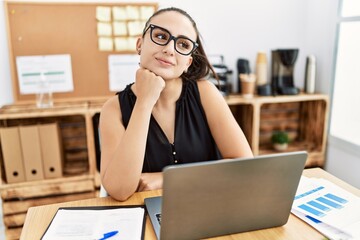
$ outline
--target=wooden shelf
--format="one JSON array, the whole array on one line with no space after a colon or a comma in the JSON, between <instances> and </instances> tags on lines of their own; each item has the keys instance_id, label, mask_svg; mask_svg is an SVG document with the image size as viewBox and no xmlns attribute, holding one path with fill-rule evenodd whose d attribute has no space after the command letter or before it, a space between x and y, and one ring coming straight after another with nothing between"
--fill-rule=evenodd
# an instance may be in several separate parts
<instances>
[{"instance_id":1,"label":"wooden shelf","mask_svg":"<svg viewBox=\"0 0 360 240\"><path fill-rule=\"evenodd\" d=\"M293 102L312 101L319 100L328 101L328 99L327 95L321 94L309 94L301 93L298 95L288 95L266 96L259 96L255 95L254 97L250 98L244 98L242 95L238 94L229 94L231 95L225 97L228 104L228 105L249 104L251 105L269 103L276 103Z\"/></svg>"},{"instance_id":2,"label":"wooden shelf","mask_svg":"<svg viewBox=\"0 0 360 240\"><path fill-rule=\"evenodd\" d=\"M54 179L45 179L37 181L29 181L17 183L7 183L4 173L3 159L0 153L0 165L1 169L0 174L1 180L0 185L1 199L2 197L3 218L7 236L8 239L18 239L26 214L27 209L30 207L60 202L78 200L96 197L98 195L99 179L96 167L96 162L93 119L94 114L99 113L103 104L107 98L96 98L88 100L61 101L55 102L54 107L41 109L37 108L34 103L25 102L12 105L5 106L0 109L0 127L4 128L15 126L22 126L43 124L56 122L59 126L64 156L63 167L63 177Z\"/></svg>"},{"instance_id":3,"label":"wooden shelf","mask_svg":"<svg viewBox=\"0 0 360 240\"><path fill-rule=\"evenodd\" d=\"M325 159L325 152L327 135L328 113L328 96L321 94L302 94L297 95L285 96L255 96L252 98L244 98L240 95L231 95L225 98L248 140L255 155L260 155L276 153L271 144L271 136L273 131L280 130L287 131L291 140L289 147L286 151L290 152L304 150L308 152L309 156L305 167L323 167Z\"/></svg>"},{"instance_id":4,"label":"wooden shelf","mask_svg":"<svg viewBox=\"0 0 360 240\"><path fill-rule=\"evenodd\" d=\"M94 176L89 174L85 175L72 177L65 177L56 179L9 184L3 184L0 188L2 201L3 217L3 221L6 228L7 239L18 239L20 235L18 235L21 231L26 215L27 210L31 207L49 204L92 198L96 197L98 193L97 192L94 183Z\"/></svg>"},{"instance_id":5,"label":"wooden shelf","mask_svg":"<svg viewBox=\"0 0 360 240\"><path fill-rule=\"evenodd\" d=\"M67 176L55 179L7 184L5 180L4 170L0 153L1 180L0 190L3 203L4 223L6 227L7 236L19 236L26 212L29 207L59 202L84 199L97 196L100 183L99 173L96 166L99 156L96 149L97 134L93 129L97 127L95 119L100 112L102 106L107 98L98 97L90 99L79 99L63 101L56 101L53 108L43 109L36 108L33 102L24 102L2 107L0 111L0 127L27 125L57 122L60 126L65 155L64 174L67 170ZM270 140L272 131L279 128L287 130L292 141L287 151L307 150L309 154L306 167L324 166L328 113L328 99L326 95L318 94L302 94L294 96L260 97L256 96L250 99L244 98L240 95L230 95L225 98L236 119L243 130L250 144L255 155L259 155L276 153L271 146Z\"/></svg>"},{"instance_id":6,"label":"wooden shelf","mask_svg":"<svg viewBox=\"0 0 360 240\"><path fill-rule=\"evenodd\" d=\"M82 174L84 175L73 176L51 179L46 179L35 181L29 181L17 183L10 183L10 184L3 182L0 186L0 191L11 189L26 187L37 188L35 187L40 187L46 185L53 185L60 184L66 182L74 182L90 180L94 180L94 175L86 174Z\"/></svg>"}]
</instances>

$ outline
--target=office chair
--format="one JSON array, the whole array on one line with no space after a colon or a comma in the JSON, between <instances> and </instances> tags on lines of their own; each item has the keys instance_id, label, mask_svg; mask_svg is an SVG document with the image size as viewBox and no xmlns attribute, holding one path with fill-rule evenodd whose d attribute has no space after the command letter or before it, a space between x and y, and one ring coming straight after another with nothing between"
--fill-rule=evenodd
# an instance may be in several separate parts
<instances>
[{"instance_id":1,"label":"office chair","mask_svg":"<svg viewBox=\"0 0 360 240\"><path fill-rule=\"evenodd\" d=\"M107 192L101 183L100 188L99 197L105 197L109 196Z\"/></svg>"},{"instance_id":2,"label":"office chair","mask_svg":"<svg viewBox=\"0 0 360 240\"><path fill-rule=\"evenodd\" d=\"M100 113L96 113L93 117L93 125L95 144L96 158L96 162L97 170L100 172L101 151L100 133L99 129L99 125ZM102 184L101 183L100 188L99 197L105 197L109 196Z\"/></svg>"}]
</instances>

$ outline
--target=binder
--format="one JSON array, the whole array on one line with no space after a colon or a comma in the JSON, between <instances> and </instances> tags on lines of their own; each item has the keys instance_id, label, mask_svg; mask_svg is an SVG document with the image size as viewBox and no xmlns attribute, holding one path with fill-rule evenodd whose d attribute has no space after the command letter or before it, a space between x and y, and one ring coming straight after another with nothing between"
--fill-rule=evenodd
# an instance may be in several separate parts
<instances>
[{"instance_id":1,"label":"binder","mask_svg":"<svg viewBox=\"0 0 360 240\"><path fill-rule=\"evenodd\" d=\"M37 126L19 126L20 131L21 149L22 147L25 176L27 181L39 180L44 179L43 168L42 164L41 151L40 138L38 128Z\"/></svg>"},{"instance_id":2,"label":"binder","mask_svg":"<svg viewBox=\"0 0 360 240\"><path fill-rule=\"evenodd\" d=\"M49 124L42 124L38 126L39 130L41 147L43 167L44 173L45 178L49 179L50 178L55 178L62 177L62 172L63 154L61 141L59 129L58 124L54 123Z\"/></svg>"},{"instance_id":3,"label":"binder","mask_svg":"<svg viewBox=\"0 0 360 240\"><path fill-rule=\"evenodd\" d=\"M16 183L25 181L25 175L22 154L21 145L19 131L18 127L9 127L5 128L0 128L0 140L3 156L4 167L6 179L6 183Z\"/></svg>"}]
</instances>

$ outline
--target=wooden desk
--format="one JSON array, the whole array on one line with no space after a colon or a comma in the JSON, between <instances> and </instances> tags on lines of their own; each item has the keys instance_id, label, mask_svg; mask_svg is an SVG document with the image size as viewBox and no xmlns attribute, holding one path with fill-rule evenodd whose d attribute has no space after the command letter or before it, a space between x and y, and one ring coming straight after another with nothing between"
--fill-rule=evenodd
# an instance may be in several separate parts
<instances>
[{"instance_id":1,"label":"wooden desk","mask_svg":"<svg viewBox=\"0 0 360 240\"><path fill-rule=\"evenodd\" d=\"M108 206L117 205L133 205L144 204L144 198L162 195L160 190L136 193L126 202L118 202L109 197L103 198L98 198L47 205L29 208L21 235L20 239L26 240L30 239L34 240L38 239L42 236L53 217L59 207L88 206L99 206L104 205ZM215 239L250 239L254 240L258 239L295 240L311 239L316 240L321 240L325 238L321 234L298 218L291 214L288 223L281 227L260 230L236 234L229 236L214 238ZM338 179L320 168L304 169L303 175L310 177L315 177L324 178L353 193L358 196L360 196L360 190ZM146 223L145 239L156 239L154 232L148 217Z\"/></svg>"}]
</instances>

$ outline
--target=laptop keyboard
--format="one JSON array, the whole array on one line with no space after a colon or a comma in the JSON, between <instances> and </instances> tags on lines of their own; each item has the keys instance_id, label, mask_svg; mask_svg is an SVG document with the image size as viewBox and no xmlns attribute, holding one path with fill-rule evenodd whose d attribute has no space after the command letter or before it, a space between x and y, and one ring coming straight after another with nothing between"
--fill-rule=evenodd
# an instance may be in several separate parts
<instances>
[{"instance_id":1,"label":"laptop keyboard","mask_svg":"<svg viewBox=\"0 0 360 240\"><path fill-rule=\"evenodd\" d=\"M160 225L161 225L161 213L155 215Z\"/></svg>"}]
</instances>

